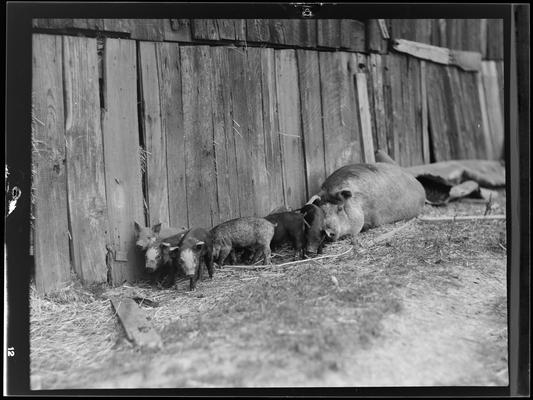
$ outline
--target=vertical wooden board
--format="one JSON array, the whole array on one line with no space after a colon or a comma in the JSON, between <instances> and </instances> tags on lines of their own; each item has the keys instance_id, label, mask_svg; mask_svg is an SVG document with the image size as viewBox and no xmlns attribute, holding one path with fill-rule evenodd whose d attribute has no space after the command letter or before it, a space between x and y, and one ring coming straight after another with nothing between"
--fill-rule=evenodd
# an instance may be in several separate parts
<instances>
[{"instance_id":1,"label":"vertical wooden board","mask_svg":"<svg viewBox=\"0 0 533 400\"><path fill-rule=\"evenodd\" d=\"M107 282L107 270L105 257L107 236L107 214L105 188L103 150L100 109L98 63L96 39L67 36L63 36L65 101L66 164L68 187L68 200L72 241L71 246L73 266L84 283Z\"/></svg>"},{"instance_id":2,"label":"vertical wooden board","mask_svg":"<svg viewBox=\"0 0 533 400\"><path fill-rule=\"evenodd\" d=\"M326 177L325 169L324 142L324 138L322 122L322 107L321 102L319 61L318 52L307 50L298 50L296 53L297 57L302 121L302 129L305 152L306 173L307 183L307 198L319 192L321 185Z\"/></svg>"},{"instance_id":3,"label":"vertical wooden board","mask_svg":"<svg viewBox=\"0 0 533 400\"><path fill-rule=\"evenodd\" d=\"M235 40L240 41L246 41L246 20L244 19L234 19L233 22L234 22L235 32Z\"/></svg>"},{"instance_id":4,"label":"vertical wooden board","mask_svg":"<svg viewBox=\"0 0 533 400\"><path fill-rule=\"evenodd\" d=\"M361 144L364 163L375 163L374 154L374 150L372 134L372 128L370 110L370 106L368 98L367 80L367 76L366 72L355 72L357 92L357 99L359 115L359 120L361 132Z\"/></svg>"},{"instance_id":5,"label":"vertical wooden board","mask_svg":"<svg viewBox=\"0 0 533 400\"><path fill-rule=\"evenodd\" d=\"M189 227L197 227L210 228L213 223L213 216L217 211L215 169L213 134L211 87L212 72L213 68L208 46L180 47L182 79L183 107L185 140L186 152L185 151L187 199Z\"/></svg>"},{"instance_id":6,"label":"vertical wooden board","mask_svg":"<svg viewBox=\"0 0 533 400\"><path fill-rule=\"evenodd\" d=\"M167 161L166 136L162 128L160 98L160 87L168 82L159 81L158 66L159 62L156 49L156 43L150 42L139 42L139 60L141 96L141 101L143 106L142 125L145 147L147 154L146 171L149 224L151 226L160 222L166 225L170 224L167 173Z\"/></svg>"},{"instance_id":7,"label":"vertical wooden board","mask_svg":"<svg viewBox=\"0 0 533 400\"><path fill-rule=\"evenodd\" d=\"M407 117L407 123L404 134L408 136L409 147L406 151L409 161L409 165L418 165L423 163L423 158L422 123L422 101L420 64L420 60L411 57L407 57L407 70L406 75L408 78L404 83L404 112Z\"/></svg>"},{"instance_id":8,"label":"vertical wooden board","mask_svg":"<svg viewBox=\"0 0 533 400\"><path fill-rule=\"evenodd\" d=\"M498 89L500 101L501 114L504 115L505 113L505 109L504 105L505 101L504 82L505 77L504 76L504 62L502 61L496 61L495 64L497 73L498 85Z\"/></svg>"},{"instance_id":9,"label":"vertical wooden board","mask_svg":"<svg viewBox=\"0 0 533 400\"><path fill-rule=\"evenodd\" d=\"M340 43L340 47L348 49L352 51L365 52L365 25L362 21L358 21L353 19L341 19L340 22L341 39Z\"/></svg>"},{"instance_id":10,"label":"vertical wooden board","mask_svg":"<svg viewBox=\"0 0 533 400\"><path fill-rule=\"evenodd\" d=\"M282 19L268 19L269 31L269 37L268 42L275 44L287 44L291 34L291 32L288 32L287 25L288 20ZM246 20L249 21L254 21L252 20ZM257 33L254 34L257 36Z\"/></svg>"},{"instance_id":11,"label":"vertical wooden board","mask_svg":"<svg viewBox=\"0 0 533 400\"><path fill-rule=\"evenodd\" d=\"M494 159L494 153L488 117L488 111L485 96L484 88L483 83L482 72L475 73L476 77L476 81L481 114L481 127L483 138L482 142L484 150L484 156L481 158L490 160Z\"/></svg>"},{"instance_id":12,"label":"vertical wooden board","mask_svg":"<svg viewBox=\"0 0 533 400\"><path fill-rule=\"evenodd\" d=\"M217 25L219 37L219 39L224 40L235 40L235 28L234 21L231 19L219 19L215 20Z\"/></svg>"},{"instance_id":13,"label":"vertical wooden board","mask_svg":"<svg viewBox=\"0 0 533 400\"><path fill-rule=\"evenodd\" d=\"M432 21L429 19L390 19L390 26L391 28L389 33L392 38L399 39L404 39L423 43L430 44L431 40L431 36L432 28L431 30Z\"/></svg>"},{"instance_id":14,"label":"vertical wooden board","mask_svg":"<svg viewBox=\"0 0 533 400\"><path fill-rule=\"evenodd\" d=\"M426 85L427 87L428 113L431 145L434 156L436 162L453 159L453 149L450 140L454 126L451 122L452 120L448 107L448 100L449 86L447 82L445 67L432 63L427 63L426 67L427 77Z\"/></svg>"},{"instance_id":15,"label":"vertical wooden board","mask_svg":"<svg viewBox=\"0 0 533 400\"><path fill-rule=\"evenodd\" d=\"M159 88L161 117L161 129L166 139L166 155L162 155L166 160L166 173L168 184L168 195L169 225L178 228L188 225L185 154L185 135L183 117L181 69L179 54L179 45L171 43L156 44Z\"/></svg>"},{"instance_id":16,"label":"vertical wooden board","mask_svg":"<svg viewBox=\"0 0 533 400\"><path fill-rule=\"evenodd\" d=\"M484 145L483 118L480 101L478 94L477 79L477 73L469 72L459 71L461 80L461 92L464 99L464 109L467 129L466 133L471 151L470 150L469 158L488 159Z\"/></svg>"},{"instance_id":17,"label":"vertical wooden board","mask_svg":"<svg viewBox=\"0 0 533 400\"><path fill-rule=\"evenodd\" d=\"M164 41L170 41L191 42L191 35L190 19L166 19L163 21Z\"/></svg>"},{"instance_id":18,"label":"vertical wooden board","mask_svg":"<svg viewBox=\"0 0 533 400\"><path fill-rule=\"evenodd\" d=\"M262 49L256 48L248 48L246 68L247 73L245 90L248 98L248 109L247 113L249 117L249 146L252 163L252 179L254 196L252 200L254 204L255 215L260 216L267 215L271 209L269 197L268 177L266 171L266 165L264 143L262 98L261 81L262 77L261 64L261 53Z\"/></svg>"},{"instance_id":19,"label":"vertical wooden board","mask_svg":"<svg viewBox=\"0 0 533 400\"><path fill-rule=\"evenodd\" d=\"M480 22L480 49L478 50L482 55L482 60L486 59L487 53L487 41L488 37L487 30L488 25L487 23L487 19L481 19Z\"/></svg>"},{"instance_id":20,"label":"vertical wooden board","mask_svg":"<svg viewBox=\"0 0 533 400\"><path fill-rule=\"evenodd\" d=\"M388 154L400 165L404 165L404 161L402 151L403 144L400 136L404 128L403 113L402 82L405 78L402 74L402 62L405 56L394 53L388 55L387 69L390 76L391 98L391 108L392 114L391 125L391 129L387 132L388 136L388 140L392 143L391 154Z\"/></svg>"},{"instance_id":21,"label":"vertical wooden board","mask_svg":"<svg viewBox=\"0 0 533 400\"><path fill-rule=\"evenodd\" d=\"M446 40L448 48L458 50L462 50L462 43L464 35L463 28L462 19L446 19Z\"/></svg>"},{"instance_id":22,"label":"vertical wooden board","mask_svg":"<svg viewBox=\"0 0 533 400\"><path fill-rule=\"evenodd\" d=\"M193 39L202 40L218 40L219 38L218 29L217 24L215 19L191 19L192 35Z\"/></svg>"},{"instance_id":23,"label":"vertical wooden board","mask_svg":"<svg viewBox=\"0 0 533 400\"><path fill-rule=\"evenodd\" d=\"M212 86L213 110L213 120L217 189L218 211L214 217L214 225L233 218L239 217L239 206L237 170L235 151L235 134L233 130L231 96L231 80L228 56L231 49L219 47L211 47L211 52L214 66Z\"/></svg>"},{"instance_id":24,"label":"vertical wooden board","mask_svg":"<svg viewBox=\"0 0 533 400\"><path fill-rule=\"evenodd\" d=\"M447 78L450 85L450 91L448 99L453 121L455 125L453 130L454 136L450 138L455 145L454 158L461 159L471 158L472 150L470 144L469 137L470 133L467 129L466 119L465 115L466 111L465 97L461 90L460 73L458 69L454 67L446 67Z\"/></svg>"},{"instance_id":25,"label":"vertical wooden board","mask_svg":"<svg viewBox=\"0 0 533 400\"><path fill-rule=\"evenodd\" d=\"M126 280L133 281L139 278L144 266L135 249L133 221L140 221L144 220L142 186L139 153L139 140L137 106L137 74L135 41L123 39L106 39L104 50L104 75L105 79L103 131L106 195L108 209L109 237L110 248L115 252L114 261L111 262L111 276L114 284L120 284Z\"/></svg>"},{"instance_id":26,"label":"vertical wooden board","mask_svg":"<svg viewBox=\"0 0 533 400\"><path fill-rule=\"evenodd\" d=\"M373 99L373 108L372 106L374 124L375 148L380 149L390 154L387 141L388 123L390 113L387 112L385 105L385 90L383 56L376 54L371 54L369 57L369 67L372 86L371 91Z\"/></svg>"},{"instance_id":27,"label":"vertical wooden board","mask_svg":"<svg viewBox=\"0 0 533 400\"><path fill-rule=\"evenodd\" d=\"M262 86L263 112L263 125L265 157L266 167L268 179L269 195L271 210L285 204L284 196L282 170L281 149L277 103L276 75L274 49L262 49L261 56Z\"/></svg>"},{"instance_id":28,"label":"vertical wooden board","mask_svg":"<svg viewBox=\"0 0 533 400\"><path fill-rule=\"evenodd\" d=\"M377 19L370 19L366 21L365 28L365 32L366 50L367 52L383 54L387 52L387 41L382 36L381 30Z\"/></svg>"},{"instance_id":29,"label":"vertical wooden board","mask_svg":"<svg viewBox=\"0 0 533 400\"><path fill-rule=\"evenodd\" d=\"M504 137L503 115L499 93L497 74L496 66L496 62L492 61L484 61L482 64L482 70L483 82L488 119L491 136L494 159L499 159L503 151Z\"/></svg>"},{"instance_id":30,"label":"vertical wooden board","mask_svg":"<svg viewBox=\"0 0 533 400\"><path fill-rule=\"evenodd\" d=\"M237 194L239 201L239 212L241 217L250 216L254 215L252 171L252 160L250 156L250 140L248 108L248 94L245 90L247 77L246 73L246 53L243 49L231 48L228 52L229 65L231 73L232 113L232 132L234 136L238 186Z\"/></svg>"},{"instance_id":31,"label":"vertical wooden board","mask_svg":"<svg viewBox=\"0 0 533 400\"><path fill-rule=\"evenodd\" d=\"M41 122L34 125L35 135L32 139L34 147L33 157L35 201L35 211L34 232L35 280L37 290L41 293L46 293L63 286L70 280L70 272L66 172L64 165L65 151L62 66L62 45L60 36L33 34L32 76L32 92L35 117Z\"/></svg>"},{"instance_id":32,"label":"vertical wooden board","mask_svg":"<svg viewBox=\"0 0 533 400\"><path fill-rule=\"evenodd\" d=\"M316 20L302 20L298 19L296 20L290 20L290 26L294 31L293 38L294 36L294 41L293 45L298 46L312 48L316 48L317 44Z\"/></svg>"},{"instance_id":33,"label":"vertical wooden board","mask_svg":"<svg viewBox=\"0 0 533 400\"><path fill-rule=\"evenodd\" d=\"M282 153L283 183L285 193L286 205L293 209L299 208L305 204L306 198L305 165L303 150L301 120L296 55L294 50L277 50L275 54L275 59L277 91L277 99L279 119L279 131Z\"/></svg>"},{"instance_id":34,"label":"vertical wooden board","mask_svg":"<svg viewBox=\"0 0 533 400\"><path fill-rule=\"evenodd\" d=\"M430 155L429 132L428 120L427 91L427 82L426 61L420 61L420 73L421 95L421 118L422 140L422 145L423 163L428 164L432 162Z\"/></svg>"},{"instance_id":35,"label":"vertical wooden board","mask_svg":"<svg viewBox=\"0 0 533 400\"><path fill-rule=\"evenodd\" d=\"M246 40L250 42L270 42L270 28L268 19L246 19Z\"/></svg>"},{"instance_id":36,"label":"vertical wooden board","mask_svg":"<svg viewBox=\"0 0 533 400\"><path fill-rule=\"evenodd\" d=\"M503 19L487 19L487 50L486 59L491 60L503 60L504 50L504 44Z\"/></svg>"},{"instance_id":37,"label":"vertical wooden board","mask_svg":"<svg viewBox=\"0 0 533 400\"><path fill-rule=\"evenodd\" d=\"M331 53L321 52L319 56L323 121L326 168L326 176L342 166L362 161L360 138L360 130L358 120L358 113L355 95L354 76L355 71L350 69L350 54L342 52Z\"/></svg>"},{"instance_id":38,"label":"vertical wooden board","mask_svg":"<svg viewBox=\"0 0 533 400\"><path fill-rule=\"evenodd\" d=\"M103 19L104 30L107 31L126 33L130 34L134 28L132 26L132 19L121 18L119 19Z\"/></svg>"},{"instance_id":39,"label":"vertical wooden board","mask_svg":"<svg viewBox=\"0 0 533 400\"><path fill-rule=\"evenodd\" d=\"M332 19L318 19L317 22L317 43L318 47L336 48L340 48L341 42L341 31L340 20Z\"/></svg>"},{"instance_id":40,"label":"vertical wooden board","mask_svg":"<svg viewBox=\"0 0 533 400\"><path fill-rule=\"evenodd\" d=\"M131 22L132 29L131 36L132 39L136 39L150 41L161 41L165 39L164 19L142 19L132 19Z\"/></svg>"}]
</instances>

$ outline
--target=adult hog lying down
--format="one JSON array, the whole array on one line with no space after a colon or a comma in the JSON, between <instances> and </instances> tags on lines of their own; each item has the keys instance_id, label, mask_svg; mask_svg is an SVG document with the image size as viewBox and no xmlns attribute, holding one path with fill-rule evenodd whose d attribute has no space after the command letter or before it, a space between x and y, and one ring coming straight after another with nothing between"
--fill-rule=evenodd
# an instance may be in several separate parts
<instances>
[{"instance_id":1,"label":"adult hog lying down","mask_svg":"<svg viewBox=\"0 0 533 400\"><path fill-rule=\"evenodd\" d=\"M397 221L417 217L422 210L425 200L425 192L423 187L416 178L397 165L385 162L378 162L374 164L353 164L342 167L331 174L322 185L321 191L308 202L319 205L325 211L325 231L330 240L337 240L347 235L357 235L361 230Z\"/></svg>"}]
</instances>

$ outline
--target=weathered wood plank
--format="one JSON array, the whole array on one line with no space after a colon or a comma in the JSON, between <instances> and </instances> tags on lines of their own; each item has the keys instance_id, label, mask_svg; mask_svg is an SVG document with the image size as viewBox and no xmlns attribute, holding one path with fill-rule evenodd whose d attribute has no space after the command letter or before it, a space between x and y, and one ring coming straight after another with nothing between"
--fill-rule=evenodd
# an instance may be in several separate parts
<instances>
[{"instance_id":1,"label":"weathered wood plank","mask_svg":"<svg viewBox=\"0 0 533 400\"><path fill-rule=\"evenodd\" d=\"M319 192L322 183L326 177L325 169L324 142L324 136L322 122L322 110L320 90L320 76L318 52L306 50L299 50L296 52L298 65L298 72L302 118L302 130L304 141L306 170L307 186L307 199Z\"/></svg>"},{"instance_id":2,"label":"weathered wood plank","mask_svg":"<svg viewBox=\"0 0 533 400\"><path fill-rule=\"evenodd\" d=\"M400 39L395 39L393 42L393 47L396 51L404 53L426 60L448 65L450 61L450 50L447 48L429 45L417 42Z\"/></svg>"},{"instance_id":3,"label":"weathered wood plank","mask_svg":"<svg viewBox=\"0 0 533 400\"><path fill-rule=\"evenodd\" d=\"M190 42L192 36L190 24L190 19L166 19L163 21L164 41L171 41Z\"/></svg>"},{"instance_id":4,"label":"weathered wood plank","mask_svg":"<svg viewBox=\"0 0 533 400\"><path fill-rule=\"evenodd\" d=\"M348 49L352 51L365 52L365 25L363 22L352 19L341 19L340 22L341 37L340 40L340 47Z\"/></svg>"},{"instance_id":5,"label":"weathered wood plank","mask_svg":"<svg viewBox=\"0 0 533 400\"><path fill-rule=\"evenodd\" d=\"M42 294L64 286L70 279L69 241L67 203L66 172L63 162L65 155L63 92L62 51L61 37L48 35L33 34L32 87L33 105L35 116L39 122L34 125L35 135L32 139L34 148L33 157L35 201L35 212L34 231L35 281L37 290Z\"/></svg>"},{"instance_id":6,"label":"weathered wood plank","mask_svg":"<svg viewBox=\"0 0 533 400\"><path fill-rule=\"evenodd\" d=\"M213 120L216 172L217 195L218 201L218 211L214 217L214 225L239 216L239 205L237 171L235 152L235 134L233 130L231 95L231 78L228 57L228 53L231 49L219 47L212 47L211 52L214 66L212 86L213 110Z\"/></svg>"},{"instance_id":7,"label":"weathered wood plank","mask_svg":"<svg viewBox=\"0 0 533 400\"><path fill-rule=\"evenodd\" d=\"M365 34L366 46L366 52L374 52L379 54L383 54L387 53L387 41L382 35L378 20L376 19L370 19L366 21L366 30Z\"/></svg>"},{"instance_id":8,"label":"weathered wood plank","mask_svg":"<svg viewBox=\"0 0 533 400\"><path fill-rule=\"evenodd\" d=\"M248 100L249 132L248 140L252 162L252 177L254 197L250 200L254 203L255 216L267 215L272 208L269 197L268 176L267 177L264 144L263 115L262 93L261 86L262 73L261 66L261 53L264 49L256 48L248 48L247 53L246 67L247 75L245 90L248 95Z\"/></svg>"},{"instance_id":9,"label":"weathered wood plank","mask_svg":"<svg viewBox=\"0 0 533 400\"><path fill-rule=\"evenodd\" d=\"M73 266L84 283L107 282L106 251L107 216L101 124L98 76L98 63L96 39L67 36L63 36L65 102L66 161L68 188L68 201L72 242L71 247Z\"/></svg>"},{"instance_id":10,"label":"weathered wood plank","mask_svg":"<svg viewBox=\"0 0 533 400\"><path fill-rule=\"evenodd\" d=\"M114 255L110 265L113 284L120 284L125 281L134 281L140 277L144 264L135 250L133 221L144 221L142 186L139 153L139 141L136 88L137 84L137 70L135 41L122 39L105 39L104 72L105 79L103 131L106 195L108 209L109 237L109 246Z\"/></svg>"},{"instance_id":11,"label":"weathered wood plank","mask_svg":"<svg viewBox=\"0 0 533 400\"><path fill-rule=\"evenodd\" d=\"M252 168L253 161L250 156L249 126L248 105L248 94L245 90L247 76L246 71L246 52L241 48L231 48L228 52L228 56L231 75L232 111L232 132L234 136L236 161L237 168L238 190L234 195L237 195L239 200L240 216L254 216L253 195Z\"/></svg>"},{"instance_id":12,"label":"weathered wood plank","mask_svg":"<svg viewBox=\"0 0 533 400\"><path fill-rule=\"evenodd\" d=\"M187 201L189 227L197 227L210 228L213 223L213 215L217 212L215 170L211 95L212 63L208 46L182 46L180 52L182 77L183 111L184 118L186 179Z\"/></svg>"},{"instance_id":13,"label":"weathered wood plank","mask_svg":"<svg viewBox=\"0 0 533 400\"><path fill-rule=\"evenodd\" d=\"M218 40L219 38L217 23L215 19L191 19L192 34L192 38L199 40Z\"/></svg>"},{"instance_id":14,"label":"weathered wood plank","mask_svg":"<svg viewBox=\"0 0 533 400\"><path fill-rule=\"evenodd\" d=\"M481 113L481 128L483 135L483 140L482 142L485 150L483 158L490 160L494 159L494 151L491 136L489 123L488 116L488 111L486 102L482 75L481 71L476 74L477 87Z\"/></svg>"},{"instance_id":15,"label":"weathered wood plank","mask_svg":"<svg viewBox=\"0 0 533 400\"><path fill-rule=\"evenodd\" d=\"M168 186L167 190L168 194L169 224L174 227L180 227L188 225L185 156L185 134L183 120L181 67L179 56L179 45L172 43L162 43L156 45L157 53L157 60L161 117L161 130L164 134L166 139L166 155L162 155L166 160L166 169Z\"/></svg>"},{"instance_id":16,"label":"weathered wood plank","mask_svg":"<svg viewBox=\"0 0 533 400\"><path fill-rule=\"evenodd\" d=\"M246 37L247 41L252 42L271 42L270 26L270 20L266 19L246 19Z\"/></svg>"},{"instance_id":17,"label":"weathered wood plank","mask_svg":"<svg viewBox=\"0 0 533 400\"><path fill-rule=\"evenodd\" d=\"M503 60L504 52L504 44L503 19L487 19L487 48L486 59L491 60Z\"/></svg>"},{"instance_id":18,"label":"weathered wood plank","mask_svg":"<svg viewBox=\"0 0 533 400\"><path fill-rule=\"evenodd\" d=\"M496 61L484 61L482 67L482 74L486 105L493 150L493 155L494 159L499 159L503 152L504 138L503 111L502 113L496 65Z\"/></svg>"},{"instance_id":19,"label":"weathered wood plank","mask_svg":"<svg viewBox=\"0 0 533 400\"><path fill-rule=\"evenodd\" d=\"M467 128L466 113L472 110L464 110L467 106L465 99L465 95L462 93L459 72L456 68L451 68L446 68L447 78L450 85L450 89L448 101L452 112L452 123L454 123L453 130L455 134L452 140L455 140L455 149L454 158L461 159L475 158L475 149L472 148L471 138L472 132Z\"/></svg>"},{"instance_id":20,"label":"weathered wood plank","mask_svg":"<svg viewBox=\"0 0 533 400\"><path fill-rule=\"evenodd\" d=\"M165 28L163 19L129 19L124 18L120 19L103 19L103 29L106 31L121 32L130 34L130 38L141 40L162 41L165 37Z\"/></svg>"},{"instance_id":21,"label":"weathered wood plank","mask_svg":"<svg viewBox=\"0 0 533 400\"><path fill-rule=\"evenodd\" d=\"M481 108L480 100L478 95L477 74L468 72L458 71L460 79L460 93L463 105L462 110L466 123L466 131L463 136L467 138L469 151L468 158L487 159L486 151L483 145L484 140L483 125L483 116Z\"/></svg>"},{"instance_id":22,"label":"weathered wood plank","mask_svg":"<svg viewBox=\"0 0 533 400\"><path fill-rule=\"evenodd\" d=\"M246 20L244 19L234 19L233 22L234 22L235 30L235 39L238 41L246 41Z\"/></svg>"},{"instance_id":23,"label":"weathered wood plank","mask_svg":"<svg viewBox=\"0 0 533 400\"><path fill-rule=\"evenodd\" d=\"M139 42L139 57L141 100L143 106L142 125L145 147L147 153L146 170L148 211L150 227L160 222L168 226L170 222L169 213L169 204L167 174L167 161L166 136L162 129L162 118L160 100L160 87L166 83L159 80L158 67L159 62L156 49L156 43L150 42Z\"/></svg>"},{"instance_id":24,"label":"weathered wood plank","mask_svg":"<svg viewBox=\"0 0 533 400\"><path fill-rule=\"evenodd\" d=\"M286 206L295 209L304 205L306 201L306 191L305 168L303 149L300 110L300 104L296 55L294 50L277 50L275 54L277 100L279 117L279 131L282 153L283 186L285 193Z\"/></svg>"},{"instance_id":25,"label":"weathered wood plank","mask_svg":"<svg viewBox=\"0 0 533 400\"><path fill-rule=\"evenodd\" d=\"M332 19L318 19L317 22L317 43L318 47L339 48L341 44L341 33L340 20Z\"/></svg>"},{"instance_id":26,"label":"weathered wood plank","mask_svg":"<svg viewBox=\"0 0 533 400\"><path fill-rule=\"evenodd\" d=\"M373 107L372 107L375 130L375 149L381 149L392 156L388 145L387 134L389 127L390 114L387 110L385 103L385 91L386 89L384 77L384 65L383 56L376 54L371 54L369 57L369 68L372 85Z\"/></svg>"},{"instance_id":27,"label":"weathered wood plank","mask_svg":"<svg viewBox=\"0 0 533 400\"><path fill-rule=\"evenodd\" d=\"M357 100L359 115L359 120L361 127L361 144L363 157L363 161L367 163L375 163L374 154L374 148L373 144L371 119L370 108L368 96L367 79L366 64L360 64L365 66L364 68L356 67L355 78L356 78ZM352 55L352 59L357 56Z\"/></svg>"},{"instance_id":28,"label":"weathered wood plank","mask_svg":"<svg viewBox=\"0 0 533 400\"><path fill-rule=\"evenodd\" d=\"M224 40L235 40L235 28L234 21L231 19L217 19L216 22L218 30L219 39Z\"/></svg>"},{"instance_id":29,"label":"weathered wood plank","mask_svg":"<svg viewBox=\"0 0 533 400\"><path fill-rule=\"evenodd\" d=\"M127 337L131 341L137 346L155 349L162 347L162 340L158 333L156 332L147 318L145 313L131 298L111 298L110 300L111 304L123 327Z\"/></svg>"},{"instance_id":30,"label":"weathered wood plank","mask_svg":"<svg viewBox=\"0 0 533 400\"><path fill-rule=\"evenodd\" d=\"M403 39L431 45L432 20L428 19L389 19L390 32L390 36L395 39Z\"/></svg>"},{"instance_id":31,"label":"weathered wood plank","mask_svg":"<svg viewBox=\"0 0 533 400\"><path fill-rule=\"evenodd\" d=\"M454 158L454 150L452 140L454 133L454 126L448 103L450 87L447 81L445 68L432 63L427 63L427 79L428 107L430 134L433 153L435 158L434 162L449 160Z\"/></svg>"},{"instance_id":32,"label":"weathered wood plank","mask_svg":"<svg viewBox=\"0 0 533 400\"><path fill-rule=\"evenodd\" d=\"M402 74L402 61L405 61L404 56L394 53L392 53L387 56L387 61L388 75L390 76L391 98L391 107L392 115L390 129L387 133L389 142L392 143L392 150L389 154L398 164L403 166L405 165L405 161L402 156L401 146L403 147L406 143L402 143L400 135L402 134L405 128L404 123L402 87L402 83L405 78Z\"/></svg>"},{"instance_id":33,"label":"weathered wood plank","mask_svg":"<svg viewBox=\"0 0 533 400\"><path fill-rule=\"evenodd\" d=\"M319 57L322 106L325 150L326 168L326 175L330 174L341 166L362 161L359 124L357 118L357 111L353 75L355 71L349 69L350 54L343 52L330 53L320 52Z\"/></svg>"},{"instance_id":34,"label":"weathered wood plank","mask_svg":"<svg viewBox=\"0 0 533 400\"><path fill-rule=\"evenodd\" d=\"M432 162L430 155L429 131L428 120L427 89L427 83L426 62L421 60L420 65L421 103L422 146L423 159L423 163L428 164Z\"/></svg>"},{"instance_id":35,"label":"weathered wood plank","mask_svg":"<svg viewBox=\"0 0 533 400\"><path fill-rule=\"evenodd\" d=\"M266 168L268 179L268 183L270 204L275 208L285 204L283 185L280 136L279 133L279 124L277 108L277 94L276 81L275 58L273 49L264 49L261 53L262 86L263 112L263 123L264 145Z\"/></svg>"}]
</instances>

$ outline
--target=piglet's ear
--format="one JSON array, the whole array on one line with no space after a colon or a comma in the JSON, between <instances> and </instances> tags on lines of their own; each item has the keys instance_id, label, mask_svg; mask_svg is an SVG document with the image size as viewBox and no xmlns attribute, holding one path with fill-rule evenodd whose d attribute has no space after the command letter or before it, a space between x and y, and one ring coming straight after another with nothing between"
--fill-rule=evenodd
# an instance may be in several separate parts
<instances>
[{"instance_id":1,"label":"piglet's ear","mask_svg":"<svg viewBox=\"0 0 533 400\"><path fill-rule=\"evenodd\" d=\"M136 232L140 232L141 228L139 224L135 221L134 222L134 227Z\"/></svg>"},{"instance_id":2,"label":"piglet's ear","mask_svg":"<svg viewBox=\"0 0 533 400\"><path fill-rule=\"evenodd\" d=\"M161 229L161 223L159 223L157 224L152 226L152 231L155 233L159 234L159 233Z\"/></svg>"}]
</instances>

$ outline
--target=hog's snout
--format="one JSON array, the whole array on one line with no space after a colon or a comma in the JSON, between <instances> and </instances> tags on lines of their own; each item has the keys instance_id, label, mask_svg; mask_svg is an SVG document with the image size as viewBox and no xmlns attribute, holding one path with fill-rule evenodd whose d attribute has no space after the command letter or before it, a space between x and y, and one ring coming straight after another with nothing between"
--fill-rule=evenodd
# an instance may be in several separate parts
<instances>
[{"instance_id":1,"label":"hog's snout","mask_svg":"<svg viewBox=\"0 0 533 400\"><path fill-rule=\"evenodd\" d=\"M332 241L336 239L336 235L337 236L335 231L328 229L325 230L326 236L327 238Z\"/></svg>"}]
</instances>

